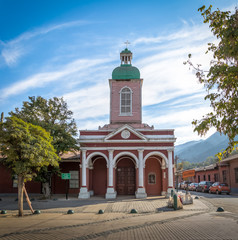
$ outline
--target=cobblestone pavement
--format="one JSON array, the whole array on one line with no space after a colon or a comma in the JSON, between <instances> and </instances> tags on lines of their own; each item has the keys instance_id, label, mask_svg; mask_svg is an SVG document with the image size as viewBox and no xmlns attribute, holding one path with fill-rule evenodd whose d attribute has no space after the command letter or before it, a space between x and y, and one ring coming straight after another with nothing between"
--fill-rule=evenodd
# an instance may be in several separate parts
<instances>
[{"instance_id":1,"label":"cobblestone pavement","mask_svg":"<svg viewBox=\"0 0 238 240\"><path fill-rule=\"evenodd\" d=\"M207 201L212 203L213 205L217 207L221 206L227 211L238 214L238 194L229 195L223 194L219 195L215 194L204 193L198 192L191 192L190 191L191 195L196 196L196 195L203 198Z\"/></svg>"},{"instance_id":2,"label":"cobblestone pavement","mask_svg":"<svg viewBox=\"0 0 238 240\"><path fill-rule=\"evenodd\" d=\"M67 239L71 240L76 239L144 239L238 239L238 218L237 214L227 212L217 213L215 207L209 202L200 199L194 200L194 204L184 206L183 210L174 211L167 208L167 199L163 198L149 198L144 200L132 199L119 199L115 201L108 201L96 198L88 200L72 200L74 207L70 208L76 212L71 215L65 214L70 202L65 200L50 201L47 206L53 205L56 201L58 207L41 210L42 214L36 215L27 214L22 219L16 216L17 210L10 210L7 215L0 215L0 239L34 239ZM131 207L138 210L138 214L130 214ZM105 214L97 214L99 209L105 209ZM5 206L13 204L5 203ZM43 204L39 202L37 206ZM4 205L2 200L0 204Z\"/></svg>"}]
</instances>

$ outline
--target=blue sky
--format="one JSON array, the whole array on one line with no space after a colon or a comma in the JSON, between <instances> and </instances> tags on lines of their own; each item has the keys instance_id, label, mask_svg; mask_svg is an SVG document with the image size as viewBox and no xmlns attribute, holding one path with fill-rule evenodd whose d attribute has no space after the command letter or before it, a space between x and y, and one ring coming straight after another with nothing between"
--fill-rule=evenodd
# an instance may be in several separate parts
<instances>
[{"instance_id":1,"label":"blue sky","mask_svg":"<svg viewBox=\"0 0 238 240\"><path fill-rule=\"evenodd\" d=\"M6 117L8 112L22 106L22 102L28 100L28 96L40 96L47 98L63 96L69 107L74 113L74 117L77 123L78 129L95 129L109 122L109 88L108 81L114 68L120 65L119 54L125 47L125 40L131 42L129 48L133 53L133 65L139 68L143 81L143 122L153 126L158 129L174 129L178 144L188 141L201 139L193 130L191 123L193 119L199 119L209 110L209 103L203 100L206 93L195 77L193 71L183 64L190 52L193 56L193 62L202 64L205 69L209 67L209 55L204 55L208 42L216 42L207 25L202 22L202 18L197 9L205 3L208 7L211 3L214 9L229 10L233 11L238 5L238 0L218 0L214 1L186 0L179 0L162 1L158 0L136 1L122 1L58 0L0 0L0 111L4 112ZM211 130L206 137L215 131Z\"/></svg>"}]
</instances>

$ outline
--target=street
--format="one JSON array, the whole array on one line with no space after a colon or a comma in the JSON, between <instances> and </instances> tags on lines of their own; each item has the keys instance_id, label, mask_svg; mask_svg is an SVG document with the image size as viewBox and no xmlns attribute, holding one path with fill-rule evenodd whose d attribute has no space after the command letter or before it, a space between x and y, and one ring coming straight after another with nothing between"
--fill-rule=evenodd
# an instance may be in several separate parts
<instances>
[{"instance_id":1,"label":"street","mask_svg":"<svg viewBox=\"0 0 238 240\"><path fill-rule=\"evenodd\" d=\"M132 197L120 198L108 201L103 198L97 197L93 197L87 200L80 200L75 197L68 200L63 196L59 197L58 200L42 200L36 199L32 203L34 209L40 209L42 214L32 215L26 205L24 208L25 216L21 218L17 217L17 203L14 198L2 198L0 205L0 209L8 209L7 215L0 214L0 239L20 239L28 240L41 239L60 239L64 240L83 239L123 239L121 240L132 239L140 240L149 239L182 239L233 239L237 240L238 232L237 224L238 220L238 196L216 195L192 192L193 197L199 196L199 199L194 199L193 204L187 205L181 210L175 211L167 206L168 199L164 197L149 197L146 199L136 199ZM216 212L217 206L222 206L226 212ZM130 213L131 209L135 209L139 212L135 214ZM67 214L68 209L74 210L74 214ZM104 209L104 214L97 214L100 209Z\"/></svg>"},{"instance_id":2,"label":"street","mask_svg":"<svg viewBox=\"0 0 238 240\"><path fill-rule=\"evenodd\" d=\"M214 205L216 207L223 207L225 211L226 211L237 214L238 217L238 194L236 195L231 195L221 194L221 195L206 193L191 191L189 191L192 196L196 196L200 197ZM183 192L185 192L184 190Z\"/></svg>"}]
</instances>

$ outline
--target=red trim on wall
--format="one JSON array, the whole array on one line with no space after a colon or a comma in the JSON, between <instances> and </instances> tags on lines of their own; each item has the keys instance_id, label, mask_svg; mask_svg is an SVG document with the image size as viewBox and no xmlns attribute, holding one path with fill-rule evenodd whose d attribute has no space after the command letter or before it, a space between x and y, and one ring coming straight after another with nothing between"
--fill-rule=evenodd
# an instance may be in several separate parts
<instances>
[{"instance_id":1,"label":"red trim on wall","mask_svg":"<svg viewBox=\"0 0 238 240\"><path fill-rule=\"evenodd\" d=\"M174 130L168 131L159 131L161 130L157 131L145 131L141 130L140 132L145 135L174 135Z\"/></svg>"},{"instance_id":2,"label":"red trim on wall","mask_svg":"<svg viewBox=\"0 0 238 240\"><path fill-rule=\"evenodd\" d=\"M100 136L99 135L101 136L110 134L112 131L100 131L97 130L93 131L80 131L80 135L84 136L88 136L87 135L89 136L94 135Z\"/></svg>"},{"instance_id":3,"label":"red trim on wall","mask_svg":"<svg viewBox=\"0 0 238 240\"><path fill-rule=\"evenodd\" d=\"M83 143L83 146L86 147L158 147L162 146L173 147L174 145L174 143L158 142L149 142L151 143L143 142L133 142L135 143L129 142L122 142L124 143L119 142L117 143Z\"/></svg>"}]
</instances>

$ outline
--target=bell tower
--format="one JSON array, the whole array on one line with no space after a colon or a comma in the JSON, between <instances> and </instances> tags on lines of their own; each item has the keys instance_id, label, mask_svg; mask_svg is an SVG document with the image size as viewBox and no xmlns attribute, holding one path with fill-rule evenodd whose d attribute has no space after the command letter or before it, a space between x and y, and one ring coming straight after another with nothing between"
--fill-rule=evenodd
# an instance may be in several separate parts
<instances>
[{"instance_id":1,"label":"bell tower","mask_svg":"<svg viewBox=\"0 0 238 240\"><path fill-rule=\"evenodd\" d=\"M132 66L132 57L133 55L131 51L126 47L120 54L121 65L113 70L112 75L112 79L109 79L110 91L110 124L142 124L142 113L141 109L142 105L142 87L143 79L140 78L140 72L137 67Z\"/></svg>"}]
</instances>

